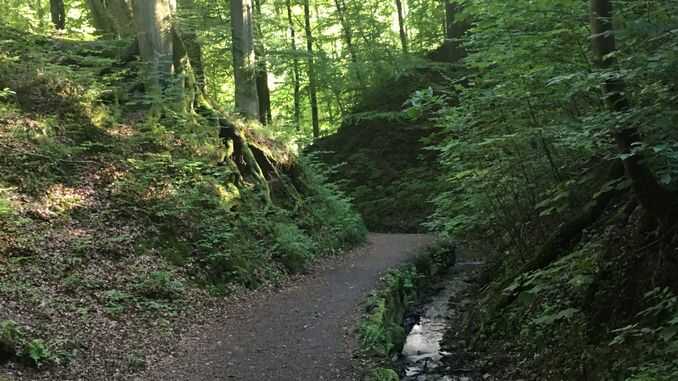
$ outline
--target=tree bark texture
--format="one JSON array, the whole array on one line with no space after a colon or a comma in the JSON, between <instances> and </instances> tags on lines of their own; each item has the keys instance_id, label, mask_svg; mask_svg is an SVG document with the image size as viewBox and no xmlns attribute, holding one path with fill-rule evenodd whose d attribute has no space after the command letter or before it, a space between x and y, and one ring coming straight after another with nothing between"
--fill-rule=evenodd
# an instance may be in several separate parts
<instances>
[{"instance_id":1,"label":"tree bark texture","mask_svg":"<svg viewBox=\"0 0 678 381\"><path fill-rule=\"evenodd\" d=\"M310 7L309 0L304 0L304 10L305 26L307 49L307 58L309 82L309 94L310 98L312 119L313 137L317 139L320 137L319 114L317 96L317 80L315 70L313 40L310 17Z\"/></svg>"},{"instance_id":2,"label":"tree bark texture","mask_svg":"<svg viewBox=\"0 0 678 381\"><path fill-rule=\"evenodd\" d=\"M469 20L460 18L464 6L457 0L446 0L445 6L446 24L445 43L446 55L451 62L456 62L465 57L466 52L463 46L462 38L470 26Z\"/></svg>"},{"instance_id":3,"label":"tree bark texture","mask_svg":"<svg viewBox=\"0 0 678 381\"><path fill-rule=\"evenodd\" d=\"M105 36L120 37L126 37L134 35L135 31L135 26L129 1L125 0L86 0L92 21L97 32ZM153 0L147 0L143 2L153 3Z\"/></svg>"},{"instance_id":4,"label":"tree bark texture","mask_svg":"<svg viewBox=\"0 0 678 381\"><path fill-rule=\"evenodd\" d=\"M408 42L408 38L406 30L402 0L395 0L397 11L399 30L400 37L402 49L405 54L409 54Z\"/></svg>"},{"instance_id":5,"label":"tree bark texture","mask_svg":"<svg viewBox=\"0 0 678 381\"><path fill-rule=\"evenodd\" d=\"M286 0L286 4L290 38L291 49L293 57L292 61L293 81L294 124L297 131L300 131L300 118L301 114L300 95L300 72L297 47L296 42L296 32L295 30L291 4L290 0Z\"/></svg>"},{"instance_id":6,"label":"tree bark texture","mask_svg":"<svg viewBox=\"0 0 678 381\"><path fill-rule=\"evenodd\" d=\"M254 23L256 32L255 45L256 73L256 80L257 92L259 100L259 119L262 124L266 125L272 122L272 115L270 89L268 85L268 68L266 56L266 47L264 43L264 36L260 21L261 19L261 0L254 0L255 12L255 18Z\"/></svg>"},{"instance_id":7,"label":"tree bark texture","mask_svg":"<svg viewBox=\"0 0 678 381\"><path fill-rule=\"evenodd\" d=\"M50 7L51 19L56 29L61 30L65 29L66 21L66 15L65 11L64 0L50 0Z\"/></svg>"},{"instance_id":8,"label":"tree bark texture","mask_svg":"<svg viewBox=\"0 0 678 381\"><path fill-rule=\"evenodd\" d=\"M134 21L141 58L144 63L145 75L149 92L155 97L162 95L171 87L175 70L173 20L176 10L176 0L132 0Z\"/></svg>"},{"instance_id":9,"label":"tree bark texture","mask_svg":"<svg viewBox=\"0 0 678 381\"><path fill-rule=\"evenodd\" d=\"M235 108L237 112L248 118L259 119L259 102L256 83L256 64L254 46L254 25L252 0L231 0L231 19L235 88Z\"/></svg>"}]
</instances>

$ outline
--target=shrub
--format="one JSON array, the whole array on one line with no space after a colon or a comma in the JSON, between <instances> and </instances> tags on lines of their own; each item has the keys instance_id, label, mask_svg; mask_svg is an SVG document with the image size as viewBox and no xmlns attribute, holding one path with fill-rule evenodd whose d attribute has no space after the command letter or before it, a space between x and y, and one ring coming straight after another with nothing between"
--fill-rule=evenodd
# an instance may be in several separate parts
<instances>
[{"instance_id":1,"label":"shrub","mask_svg":"<svg viewBox=\"0 0 678 381\"><path fill-rule=\"evenodd\" d=\"M152 299L162 299L173 300L181 297L184 291L184 284L179 280L173 278L173 274L165 271L159 271L144 275L142 278L138 280L134 286L137 293L144 297Z\"/></svg>"},{"instance_id":2,"label":"shrub","mask_svg":"<svg viewBox=\"0 0 678 381\"><path fill-rule=\"evenodd\" d=\"M43 340L39 339L35 339L27 343L23 351L25 356L31 361L34 366L39 367L46 363L53 361L55 358L54 354L51 352L47 344Z\"/></svg>"},{"instance_id":3,"label":"shrub","mask_svg":"<svg viewBox=\"0 0 678 381\"><path fill-rule=\"evenodd\" d=\"M295 225L284 223L276 223L273 228L274 249L278 259L290 273L298 273L305 269L308 262L313 256L315 249L313 241L300 229Z\"/></svg>"}]
</instances>

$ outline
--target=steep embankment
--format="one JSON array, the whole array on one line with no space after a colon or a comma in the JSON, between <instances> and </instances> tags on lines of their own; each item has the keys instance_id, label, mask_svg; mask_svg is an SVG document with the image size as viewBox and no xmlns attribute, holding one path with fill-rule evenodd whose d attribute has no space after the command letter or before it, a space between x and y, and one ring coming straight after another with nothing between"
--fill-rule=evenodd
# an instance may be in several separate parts
<instances>
[{"instance_id":1,"label":"steep embankment","mask_svg":"<svg viewBox=\"0 0 678 381\"><path fill-rule=\"evenodd\" d=\"M137 77L138 64L119 62L115 43L70 41L27 35L0 26L0 232L0 372L11 379L129 379L171 346L181 331L228 294L247 288L275 286L296 272L303 271L314 257L338 252L363 240L366 230L341 193L326 183L318 166L298 158L281 145L265 137L265 132L219 112L219 124L198 114L144 119L148 105L141 93L144 84ZM219 127L229 127L227 136L219 137Z\"/></svg>"},{"instance_id":2,"label":"steep embankment","mask_svg":"<svg viewBox=\"0 0 678 381\"><path fill-rule=\"evenodd\" d=\"M332 179L339 181L342 189L353 198L357 209L362 213L369 228L374 231L408 232L425 231L422 225L433 210L430 199L438 193L440 172L439 162L435 152L426 148L436 143L436 130L427 113L440 106L433 100L436 94L447 90L436 85L458 68L454 65L420 59L404 68L401 73L384 79L366 91L351 115L346 118L337 133L319 140L311 147L311 151L317 152L321 160L334 168ZM431 89L417 94L416 92L425 88Z\"/></svg>"}]
</instances>

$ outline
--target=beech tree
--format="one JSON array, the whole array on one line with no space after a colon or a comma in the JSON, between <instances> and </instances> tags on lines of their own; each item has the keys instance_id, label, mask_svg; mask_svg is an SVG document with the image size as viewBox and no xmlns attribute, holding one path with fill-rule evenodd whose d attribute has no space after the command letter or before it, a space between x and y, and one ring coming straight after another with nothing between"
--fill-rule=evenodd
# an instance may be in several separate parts
<instances>
[{"instance_id":1,"label":"beech tree","mask_svg":"<svg viewBox=\"0 0 678 381\"><path fill-rule=\"evenodd\" d=\"M304 11L305 29L307 49L307 66L309 81L309 93L312 118L312 125L313 137L317 139L320 137L319 115L317 95L317 80L315 67L314 46L313 48L314 42L311 23L309 0L303 0Z\"/></svg>"},{"instance_id":2,"label":"beech tree","mask_svg":"<svg viewBox=\"0 0 678 381\"><path fill-rule=\"evenodd\" d=\"M406 54L409 52L407 31L406 30L404 12L402 0L395 0L396 5L398 22L399 32L402 50Z\"/></svg>"},{"instance_id":3,"label":"beech tree","mask_svg":"<svg viewBox=\"0 0 678 381\"><path fill-rule=\"evenodd\" d=\"M261 24L262 14L261 7L262 0L254 0L254 5L255 13L254 22L256 35L254 40L256 67L256 79L257 93L259 100L259 119L261 123L265 125L272 122L272 115L270 93L268 82L268 65L266 57L266 49L263 30Z\"/></svg>"},{"instance_id":4,"label":"beech tree","mask_svg":"<svg viewBox=\"0 0 678 381\"><path fill-rule=\"evenodd\" d=\"M237 112L247 117L255 119L259 119L259 100L257 92L256 69L256 64L254 46L254 24L252 0L234 0L230 1L231 17L232 42L233 60L233 68L235 84L235 108Z\"/></svg>"},{"instance_id":5,"label":"beech tree","mask_svg":"<svg viewBox=\"0 0 678 381\"><path fill-rule=\"evenodd\" d=\"M297 49L296 34L293 18L291 2L290 0L286 0L286 6L290 45L292 56L292 70L293 92L293 119L295 128L298 132L300 129L301 108L300 91L300 68Z\"/></svg>"},{"instance_id":6,"label":"beech tree","mask_svg":"<svg viewBox=\"0 0 678 381\"><path fill-rule=\"evenodd\" d=\"M56 29L61 30L65 29L66 21L66 16L65 9L64 0L50 0L50 9L51 19Z\"/></svg>"},{"instance_id":7,"label":"beech tree","mask_svg":"<svg viewBox=\"0 0 678 381\"><path fill-rule=\"evenodd\" d=\"M135 26L130 2L126 0L86 0L92 22L95 28L99 34L118 37L128 37L135 34ZM154 0L149 0L142 3L148 3L149 8L154 3Z\"/></svg>"},{"instance_id":8,"label":"beech tree","mask_svg":"<svg viewBox=\"0 0 678 381\"><path fill-rule=\"evenodd\" d=\"M157 98L163 95L167 95L173 81L173 75L175 71L174 60L173 19L176 12L176 0L132 0L134 21L140 55L144 63L146 84L148 92Z\"/></svg>"}]
</instances>

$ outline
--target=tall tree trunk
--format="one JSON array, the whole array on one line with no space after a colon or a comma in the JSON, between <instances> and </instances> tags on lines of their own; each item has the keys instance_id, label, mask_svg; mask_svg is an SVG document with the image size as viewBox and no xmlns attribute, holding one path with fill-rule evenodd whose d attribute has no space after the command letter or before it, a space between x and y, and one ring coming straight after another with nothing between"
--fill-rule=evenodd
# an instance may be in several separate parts
<instances>
[{"instance_id":1,"label":"tall tree trunk","mask_svg":"<svg viewBox=\"0 0 678 381\"><path fill-rule=\"evenodd\" d=\"M291 3L290 0L286 0L287 13L290 35L290 40L293 57L292 66L293 64L293 86L294 108L294 121L296 130L300 131L300 118L301 114L300 103L300 74L298 54L296 43L296 34L293 20Z\"/></svg>"},{"instance_id":2,"label":"tall tree trunk","mask_svg":"<svg viewBox=\"0 0 678 381\"><path fill-rule=\"evenodd\" d=\"M196 31L191 25L184 27L175 23L175 29L177 36L181 39L185 53L189 60L191 69L195 78L195 84L200 92L204 97L207 94L206 89L206 81L202 57L202 49ZM189 17L195 11L196 7L194 0L179 0L178 6L178 10L182 12L181 17ZM175 58L175 65L177 65L177 61Z\"/></svg>"},{"instance_id":3,"label":"tall tree trunk","mask_svg":"<svg viewBox=\"0 0 678 381\"><path fill-rule=\"evenodd\" d=\"M446 58L451 62L456 62L465 57L466 53L463 44L462 39L470 25L469 21L466 19L460 19L459 15L463 12L463 7L459 0L445 0L445 26L446 26L444 47Z\"/></svg>"},{"instance_id":4,"label":"tall tree trunk","mask_svg":"<svg viewBox=\"0 0 678 381\"><path fill-rule=\"evenodd\" d=\"M255 57L257 63L256 82L259 101L259 118L261 123L265 125L272 122L272 115L270 95L270 89L268 85L268 75L266 55L266 47L264 41L263 31L261 27L261 0L254 0L255 12L255 18L254 23L256 31L255 46Z\"/></svg>"},{"instance_id":5,"label":"tall tree trunk","mask_svg":"<svg viewBox=\"0 0 678 381\"><path fill-rule=\"evenodd\" d=\"M314 138L320 138L319 115L317 96L317 81L315 69L313 46L313 36L311 26L309 0L304 0L304 8L305 28L307 48L308 71L309 79L309 91L311 107L313 134Z\"/></svg>"},{"instance_id":6,"label":"tall tree trunk","mask_svg":"<svg viewBox=\"0 0 678 381\"><path fill-rule=\"evenodd\" d=\"M675 195L659 184L655 176L644 163L641 155L633 152L633 147L641 141L640 134L636 126L618 126L613 132L613 136L620 153L626 157L623 161L626 176L631 180L634 191L641 205L662 224L669 224L675 216L676 208L676 199ZM612 4L610 0L590 0L591 10L592 45L596 66L603 70L612 68L617 64L613 53L616 51L616 44L612 21ZM625 94L625 84L623 79L617 76L607 76L602 85L603 94L608 108L613 112L625 113L630 111L631 105Z\"/></svg>"},{"instance_id":7,"label":"tall tree trunk","mask_svg":"<svg viewBox=\"0 0 678 381\"><path fill-rule=\"evenodd\" d=\"M135 22L133 19L130 4L127 0L86 0L93 24L98 33L106 36L125 37L134 35L135 31ZM146 0L150 4L154 3L154 0Z\"/></svg>"},{"instance_id":8,"label":"tall tree trunk","mask_svg":"<svg viewBox=\"0 0 678 381\"><path fill-rule=\"evenodd\" d=\"M140 54L144 65L148 93L154 97L156 103L164 101L159 98L167 96L175 97L179 94L170 92L175 67L173 26L173 19L176 9L176 0L132 0L134 20Z\"/></svg>"},{"instance_id":9,"label":"tall tree trunk","mask_svg":"<svg viewBox=\"0 0 678 381\"><path fill-rule=\"evenodd\" d=\"M395 0L397 11L400 38L401 42L402 49L405 54L408 54L409 50L408 45L408 38L405 25L404 14L402 0Z\"/></svg>"},{"instance_id":10,"label":"tall tree trunk","mask_svg":"<svg viewBox=\"0 0 678 381\"><path fill-rule=\"evenodd\" d=\"M202 60L202 49L197 35L194 30L189 27L182 27L180 23L175 23L173 33L173 42L174 72L173 83L179 95L179 100L180 111L191 114L205 107L211 108L208 98L205 82L205 78ZM193 6L193 0L181 0L179 5L182 10Z\"/></svg>"},{"instance_id":11,"label":"tall tree trunk","mask_svg":"<svg viewBox=\"0 0 678 381\"><path fill-rule=\"evenodd\" d=\"M359 61L357 55L353 42L353 30L351 25L348 21L346 13L346 6L343 0L334 0L335 5L342 29L345 45L350 57L354 72L359 83L362 88L363 84L362 73L359 65Z\"/></svg>"},{"instance_id":12,"label":"tall tree trunk","mask_svg":"<svg viewBox=\"0 0 678 381\"><path fill-rule=\"evenodd\" d=\"M51 19L56 29L61 30L65 29L66 19L66 15L65 11L64 0L50 0L50 7Z\"/></svg>"},{"instance_id":13,"label":"tall tree trunk","mask_svg":"<svg viewBox=\"0 0 678 381\"><path fill-rule=\"evenodd\" d=\"M256 78L256 64L254 47L253 14L252 0L231 0L231 16L232 40L234 67L235 91L235 108L237 112L249 118L255 119L259 119L259 101L257 93Z\"/></svg>"}]
</instances>

